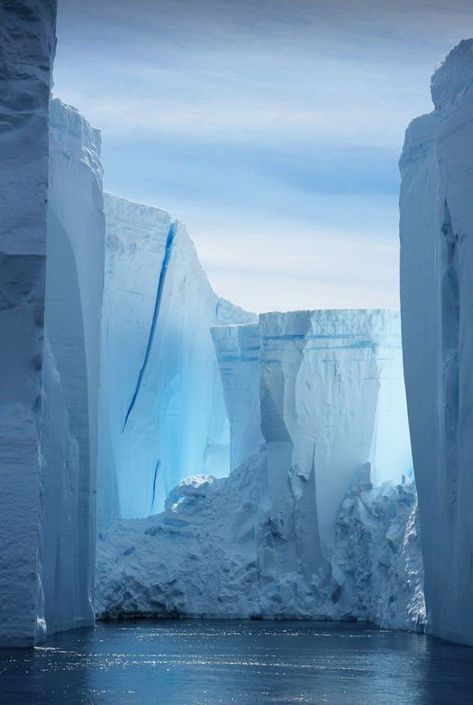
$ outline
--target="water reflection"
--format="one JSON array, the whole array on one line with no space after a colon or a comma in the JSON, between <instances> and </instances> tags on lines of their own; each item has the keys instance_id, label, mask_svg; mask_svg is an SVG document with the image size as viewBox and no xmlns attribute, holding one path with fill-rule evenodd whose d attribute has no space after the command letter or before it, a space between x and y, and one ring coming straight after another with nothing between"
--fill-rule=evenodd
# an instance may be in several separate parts
<instances>
[{"instance_id":1,"label":"water reflection","mask_svg":"<svg viewBox=\"0 0 473 705\"><path fill-rule=\"evenodd\" d=\"M473 705L473 649L449 644L418 635L380 631L358 625L290 622L228 622L164 621L98 625L95 630L83 630L57 636L33 652L0 652L0 703L7 705L205 705L282 705L299 703L317 705Z\"/></svg>"}]
</instances>

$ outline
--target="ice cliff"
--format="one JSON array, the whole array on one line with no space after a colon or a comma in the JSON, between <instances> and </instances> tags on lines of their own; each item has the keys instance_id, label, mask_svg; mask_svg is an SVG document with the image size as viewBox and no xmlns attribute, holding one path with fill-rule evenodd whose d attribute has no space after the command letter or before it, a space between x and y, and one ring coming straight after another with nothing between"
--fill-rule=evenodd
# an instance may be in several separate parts
<instances>
[{"instance_id":1,"label":"ice cliff","mask_svg":"<svg viewBox=\"0 0 473 705\"><path fill-rule=\"evenodd\" d=\"M0 454L1 475L0 510L0 645L30 646L57 631L94 623L92 602L95 556L95 471L97 451L101 308L103 289L104 224L99 135L75 110L50 99L51 71L55 45L56 4L47 0L40 3L22 0L0 4L0 51L2 74L2 119L0 197L2 216L0 231Z\"/></svg>"},{"instance_id":2,"label":"ice cliff","mask_svg":"<svg viewBox=\"0 0 473 705\"><path fill-rule=\"evenodd\" d=\"M422 572L417 535L415 488L407 478L411 464L402 373L399 315L382 311L318 311L262 315L258 325L218 327L212 331L218 354L232 434L232 460L236 465L228 478L194 477L180 483L169 495L164 513L146 519L119 522L98 536L97 611L106 616L149 614L355 618L371 619L387 626L415 627L423 621Z\"/></svg>"},{"instance_id":3,"label":"ice cliff","mask_svg":"<svg viewBox=\"0 0 473 705\"><path fill-rule=\"evenodd\" d=\"M42 487L42 554L44 558L43 586L45 601L45 619L49 632L94 623L94 614L92 606L95 557L95 502L100 376L100 352L104 259L104 222L100 149L100 134L74 109L54 99L51 104L50 127L50 180L49 189L45 325L45 360L42 390L42 425L41 448L43 460Z\"/></svg>"},{"instance_id":4,"label":"ice cliff","mask_svg":"<svg viewBox=\"0 0 473 705\"><path fill-rule=\"evenodd\" d=\"M401 299L406 381L415 473L418 490L425 571L425 589L429 626L433 634L456 641L473 644L473 612L471 608L473 577L471 547L473 543L473 515L471 509L473 493L473 432L471 411L473 407L473 378L471 360L473 352L472 292L473 184L473 39L462 42L451 52L432 77L432 96L436 110L415 120L408 129L400 165L402 178L400 203L401 221Z\"/></svg>"},{"instance_id":5,"label":"ice cliff","mask_svg":"<svg viewBox=\"0 0 473 705\"><path fill-rule=\"evenodd\" d=\"M0 457L1 479L0 506L0 645L31 645L44 630L44 620L41 608L38 554L40 533L40 494L41 460L39 452L45 297L49 152L49 103L52 65L55 47L56 3L52 0L19 0L0 3L1 136L0 143L0 205L2 213L0 228L0 418Z\"/></svg>"},{"instance_id":6,"label":"ice cliff","mask_svg":"<svg viewBox=\"0 0 473 705\"><path fill-rule=\"evenodd\" d=\"M102 370L102 440L99 482L99 510L101 526L105 526L115 517L132 518L146 516L162 509L167 494L182 479L197 472L208 472L221 477L229 473L229 432L220 377L209 328L217 323L246 322L256 318L215 295L201 266L194 246L182 224L163 211L112 196L106 196L106 260Z\"/></svg>"}]
</instances>

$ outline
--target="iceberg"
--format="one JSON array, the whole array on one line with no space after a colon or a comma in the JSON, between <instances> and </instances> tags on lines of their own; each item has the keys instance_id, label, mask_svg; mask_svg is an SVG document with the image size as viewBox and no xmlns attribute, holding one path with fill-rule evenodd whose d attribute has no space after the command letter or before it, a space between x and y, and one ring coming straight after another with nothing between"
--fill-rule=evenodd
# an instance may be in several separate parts
<instances>
[{"instance_id":1,"label":"iceberg","mask_svg":"<svg viewBox=\"0 0 473 705\"><path fill-rule=\"evenodd\" d=\"M471 130L473 123L473 42L470 38L454 48L432 77L432 95L435 111L416 119L408 128L400 164L402 180L400 203L401 275L401 303L406 383L415 473L418 491L425 574L425 590L429 629L435 636L473 645L473 614L470 607L473 579L471 567L473 477L471 471L473 456L473 435L470 424L473 393L470 358L473 345L473 330L469 312L472 300L470 239L473 226Z\"/></svg>"},{"instance_id":2,"label":"iceberg","mask_svg":"<svg viewBox=\"0 0 473 705\"><path fill-rule=\"evenodd\" d=\"M0 463L2 478L0 497L0 645L29 646L44 635L44 616L41 609L40 569L38 562L39 539L41 462L39 453L40 437L46 266L49 153L49 106L52 64L55 50L56 1L19 0L0 4L0 40L3 89L1 111L2 122L0 192L2 215L0 230L0 405Z\"/></svg>"},{"instance_id":3,"label":"iceberg","mask_svg":"<svg viewBox=\"0 0 473 705\"><path fill-rule=\"evenodd\" d=\"M56 3L46 0L42 3L23 1L3 4L0 10L3 67L9 87L2 103L2 118L7 128L1 144L3 167L0 190L4 214L0 239L0 348L2 359L0 386L0 464L2 469L0 567L2 598L0 609L0 646L31 646L57 631L94 623L93 597L95 556L95 488L100 378L100 338L103 283L104 222L99 134L72 108L50 99L51 71L55 46Z\"/></svg>"},{"instance_id":4,"label":"iceberg","mask_svg":"<svg viewBox=\"0 0 473 705\"><path fill-rule=\"evenodd\" d=\"M398 482L412 470L412 464L404 387L399 312L379 310L329 310L263 314L260 318L261 353L260 395L262 428L267 447L271 496L276 524L280 525L281 536L287 538L289 532L303 542L295 554L283 559L291 562L303 556L306 569L312 573L331 552L333 546L335 520L344 496L357 474L365 473L374 486L391 481Z\"/></svg>"},{"instance_id":5,"label":"iceberg","mask_svg":"<svg viewBox=\"0 0 473 705\"><path fill-rule=\"evenodd\" d=\"M100 134L74 109L53 99L50 114L50 175L48 209L47 262L45 320L45 371L42 387L43 402L41 444L43 462L42 477L42 554L44 558L42 581L45 604L45 617L48 633L79 626L92 625L94 621L93 600L95 555L95 516L100 370L101 319L103 288L105 224L104 223Z\"/></svg>"},{"instance_id":6,"label":"iceberg","mask_svg":"<svg viewBox=\"0 0 473 705\"><path fill-rule=\"evenodd\" d=\"M195 248L183 225L164 211L106 194L105 201L106 227L106 251L102 369L101 438L99 470L99 521L102 528L116 518L144 517L161 510L168 493L184 477L200 472L223 476L229 472L229 432L220 377L209 328L218 323L245 323L257 318L215 295L199 262Z\"/></svg>"},{"instance_id":7,"label":"iceberg","mask_svg":"<svg viewBox=\"0 0 473 705\"><path fill-rule=\"evenodd\" d=\"M181 481L168 496L164 511L150 518L116 522L98 536L97 611L103 616L158 615L333 618L351 617L415 628L423 623L422 568L416 518L416 496L411 474L411 460L403 379L399 313L382 311L305 311L260 315L259 324L221 326L212 329L231 427L233 461L242 460L226 479L200 475ZM358 553L353 545L353 536L361 537Z\"/></svg>"}]
</instances>

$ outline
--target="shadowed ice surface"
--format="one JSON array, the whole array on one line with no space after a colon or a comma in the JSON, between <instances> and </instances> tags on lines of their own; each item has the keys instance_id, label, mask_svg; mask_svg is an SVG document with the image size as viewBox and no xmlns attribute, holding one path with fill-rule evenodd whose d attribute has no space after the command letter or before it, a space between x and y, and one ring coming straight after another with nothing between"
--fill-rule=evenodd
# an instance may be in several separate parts
<instances>
[{"instance_id":1,"label":"shadowed ice surface","mask_svg":"<svg viewBox=\"0 0 473 705\"><path fill-rule=\"evenodd\" d=\"M118 705L253 705L299 703L318 705L460 705L473 703L473 650L414 634L381 631L359 625L298 622L267 622L189 621L173 621L100 624L93 630L82 630L56 636L44 646L31 651L0 652L0 704L5 705L109 704Z\"/></svg>"}]
</instances>

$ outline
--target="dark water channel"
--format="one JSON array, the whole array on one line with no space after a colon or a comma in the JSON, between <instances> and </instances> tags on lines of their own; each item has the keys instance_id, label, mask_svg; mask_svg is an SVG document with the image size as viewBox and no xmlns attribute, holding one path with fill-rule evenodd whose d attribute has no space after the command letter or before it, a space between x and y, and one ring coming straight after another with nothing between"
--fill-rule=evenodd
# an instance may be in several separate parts
<instances>
[{"instance_id":1,"label":"dark water channel","mask_svg":"<svg viewBox=\"0 0 473 705\"><path fill-rule=\"evenodd\" d=\"M381 631L357 625L298 622L267 622L189 621L176 621L100 624L93 630L83 630L60 635L33 651L0 652L0 702L4 705L96 705L264 705L268 704L357 705L473 705L473 648L457 646L419 635Z\"/></svg>"}]
</instances>

